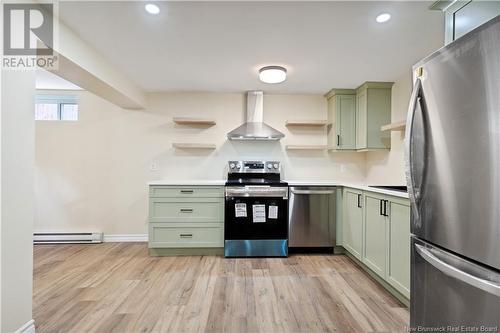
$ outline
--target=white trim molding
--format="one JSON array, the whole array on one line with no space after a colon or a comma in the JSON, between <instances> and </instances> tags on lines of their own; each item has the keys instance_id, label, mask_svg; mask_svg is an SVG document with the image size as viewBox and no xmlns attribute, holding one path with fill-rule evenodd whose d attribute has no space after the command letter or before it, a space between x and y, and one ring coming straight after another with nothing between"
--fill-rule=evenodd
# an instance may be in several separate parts
<instances>
[{"instance_id":1,"label":"white trim molding","mask_svg":"<svg viewBox=\"0 0 500 333\"><path fill-rule=\"evenodd\" d=\"M148 235L146 234L104 234L104 242L147 242L148 240Z\"/></svg>"},{"instance_id":2,"label":"white trim molding","mask_svg":"<svg viewBox=\"0 0 500 333\"><path fill-rule=\"evenodd\" d=\"M34 319L32 319L26 323L21 327L17 330L16 329L15 333L35 333L35 323Z\"/></svg>"}]
</instances>

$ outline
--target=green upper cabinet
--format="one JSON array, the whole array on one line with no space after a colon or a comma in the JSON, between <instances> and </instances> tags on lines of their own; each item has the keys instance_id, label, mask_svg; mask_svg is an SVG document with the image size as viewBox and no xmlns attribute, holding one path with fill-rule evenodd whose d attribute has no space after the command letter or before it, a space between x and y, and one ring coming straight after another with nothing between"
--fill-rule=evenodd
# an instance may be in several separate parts
<instances>
[{"instance_id":1,"label":"green upper cabinet","mask_svg":"<svg viewBox=\"0 0 500 333\"><path fill-rule=\"evenodd\" d=\"M356 116L356 150L365 150L390 149L391 139L389 131L381 132L381 126L385 125L391 122L391 96L392 82L366 82L357 89Z\"/></svg>"},{"instance_id":2,"label":"green upper cabinet","mask_svg":"<svg viewBox=\"0 0 500 333\"><path fill-rule=\"evenodd\" d=\"M330 149L341 150L356 150L356 91L348 89L333 89L325 96L328 100L328 116L329 124L331 124L328 129L328 145Z\"/></svg>"}]
</instances>

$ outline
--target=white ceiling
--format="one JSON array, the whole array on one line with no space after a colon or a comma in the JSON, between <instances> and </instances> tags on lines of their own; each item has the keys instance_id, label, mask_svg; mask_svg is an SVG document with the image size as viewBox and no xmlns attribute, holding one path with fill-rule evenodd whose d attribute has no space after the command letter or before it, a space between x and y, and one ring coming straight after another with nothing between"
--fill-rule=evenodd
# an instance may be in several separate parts
<instances>
[{"instance_id":1,"label":"white ceiling","mask_svg":"<svg viewBox=\"0 0 500 333\"><path fill-rule=\"evenodd\" d=\"M144 2L71 2L60 2L60 18L87 42L98 50L141 87L147 91L241 91L259 89L271 92L323 93L332 88L353 88L365 81L389 81L397 79L411 69L412 64L442 45L444 25L442 13L428 9L431 2L383 2L377 1L357 2L159 2L161 14L154 16L144 12ZM289 69L289 79L282 84L272 85L259 83L257 70L264 65L282 65ZM384 24L375 23L375 16L382 12L392 13L392 19Z\"/></svg>"},{"instance_id":2,"label":"white ceiling","mask_svg":"<svg viewBox=\"0 0 500 333\"><path fill-rule=\"evenodd\" d=\"M38 69L36 72L36 89L59 90L83 90L80 87L52 73L42 69Z\"/></svg>"}]
</instances>

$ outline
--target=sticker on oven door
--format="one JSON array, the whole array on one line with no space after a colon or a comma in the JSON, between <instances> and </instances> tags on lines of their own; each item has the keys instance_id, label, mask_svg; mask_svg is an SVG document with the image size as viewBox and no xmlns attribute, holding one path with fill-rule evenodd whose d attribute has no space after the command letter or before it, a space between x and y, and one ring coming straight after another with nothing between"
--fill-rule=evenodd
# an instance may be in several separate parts
<instances>
[{"instance_id":1,"label":"sticker on oven door","mask_svg":"<svg viewBox=\"0 0 500 333\"><path fill-rule=\"evenodd\" d=\"M277 219L278 217L278 206L269 206L268 218L271 219Z\"/></svg>"},{"instance_id":2,"label":"sticker on oven door","mask_svg":"<svg viewBox=\"0 0 500 333\"><path fill-rule=\"evenodd\" d=\"M236 203L235 206L235 217L247 217L247 208L246 203Z\"/></svg>"},{"instance_id":3,"label":"sticker on oven door","mask_svg":"<svg viewBox=\"0 0 500 333\"><path fill-rule=\"evenodd\" d=\"M253 205L253 223L262 223L266 222L266 212L265 205L257 204L258 205Z\"/></svg>"}]
</instances>

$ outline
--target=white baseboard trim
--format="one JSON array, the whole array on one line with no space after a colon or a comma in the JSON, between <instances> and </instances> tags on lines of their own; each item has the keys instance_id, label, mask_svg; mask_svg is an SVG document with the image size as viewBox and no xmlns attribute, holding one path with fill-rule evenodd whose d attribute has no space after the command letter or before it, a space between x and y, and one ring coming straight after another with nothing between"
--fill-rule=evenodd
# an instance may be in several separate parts
<instances>
[{"instance_id":1,"label":"white baseboard trim","mask_svg":"<svg viewBox=\"0 0 500 333\"><path fill-rule=\"evenodd\" d=\"M16 329L15 333L35 333L35 323L34 319L32 319L26 323L21 327L17 330Z\"/></svg>"},{"instance_id":2,"label":"white baseboard trim","mask_svg":"<svg viewBox=\"0 0 500 333\"><path fill-rule=\"evenodd\" d=\"M148 240L148 235L146 234L104 234L103 241L106 242L147 242Z\"/></svg>"}]
</instances>

